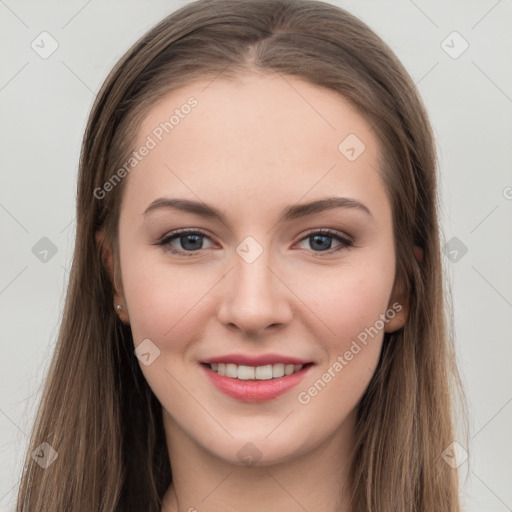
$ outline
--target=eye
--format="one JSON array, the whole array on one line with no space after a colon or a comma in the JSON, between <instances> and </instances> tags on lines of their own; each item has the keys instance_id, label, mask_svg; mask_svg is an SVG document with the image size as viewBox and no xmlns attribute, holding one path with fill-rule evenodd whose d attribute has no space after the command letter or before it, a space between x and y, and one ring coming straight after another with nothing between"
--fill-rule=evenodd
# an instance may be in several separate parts
<instances>
[{"instance_id":1,"label":"eye","mask_svg":"<svg viewBox=\"0 0 512 512\"><path fill-rule=\"evenodd\" d=\"M209 238L206 233L200 230L190 230L184 229L169 234L159 241L157 245L164 247L165 250L173 254L177 254L190 256L194 256L194 253L199 251L204 248L203 246L202 239ZM183 248L176 248L172 243L177 242Z\"/></svg>"},{"instance_id":2,"label":"eye","mask_svg":"<svg viewBox=\"0 0 512 512\"><path fill-rule=\"evenodd\" d=\"M156 245L161 246L168 252L179 255L194 256L205 248L203 242L205 238L210 240L210 238L205 232L198 230L182 229L168 234L161 239ZM313 231L301 239L299 243L301 243L309 241L310 248L318 256L322 256L322 253L330 254L353 245L353 241L341 235L336 231L327 229ZM337 241L338 245L332 248L332 238ZM177 248L175 243L181 246Z\"/></svg>"},{"instance_id":3,"label":"eye","mask_svg":"<svg viewBox=\"0 0 512 512\"><path fill-rule=\"evenodd\" d=\"M319 251L314 250L316 256L322 256L322 253L332 254L334 252L353 246L353 241L343 236L336 231L326 229L324 230L318 230L310 232L307 236L301 239L301 242L306 241L306 244L309 240L309 248L315 249L319 249ZM332 248L332 239L334 239L340 244Z\"/></svg>"}]
</instances>

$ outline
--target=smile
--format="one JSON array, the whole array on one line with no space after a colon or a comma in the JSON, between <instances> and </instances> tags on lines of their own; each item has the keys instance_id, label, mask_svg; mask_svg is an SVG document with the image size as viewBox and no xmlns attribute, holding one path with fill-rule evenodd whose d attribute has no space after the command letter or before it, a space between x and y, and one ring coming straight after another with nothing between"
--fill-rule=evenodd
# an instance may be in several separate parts
<instances>
[{"instance_id":1,"label":"smile","mask_svg":"<svg viewBox=\"0 0 512 512\"><path fill-rule=\"evenodd\" d=\"M304 364L284 364L280 363L271 365L253 366L219 363L210 363L210 369L220 375L235 379L244 380L269 380L291 375L298 372L303 368Z\"/></svg>"},{"instance_id":2,"label":"smile","mask_svg":"<svg viewBox=\"0 0 512 512\"><path fill-rule=\"evenodd\" d=\"M263 402L278 398L299 384L314 366L313 362L305 363L289 362L281 363L252 365L246 364L237 364L233 362L212 362L204 362L200 365L213 386L224 395L242 402Z\"/></svg>"}]
</instances>

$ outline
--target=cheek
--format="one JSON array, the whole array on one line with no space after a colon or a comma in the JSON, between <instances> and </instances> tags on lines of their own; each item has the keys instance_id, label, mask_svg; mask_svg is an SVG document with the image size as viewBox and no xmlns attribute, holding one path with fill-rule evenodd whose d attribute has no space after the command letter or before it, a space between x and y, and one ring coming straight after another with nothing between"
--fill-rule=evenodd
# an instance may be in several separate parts
<instances>
[{"instance_id":1,"label":"cheek","mask_svg":"<svg viewBox=\"0 0 512 512\"><path fill-rule=\"evenodd\" d=\"M157 340L159 345L166 339L173 339L173 344L177 349L181 339L185 345L187 339L194 338L194 329L198 329L199 323L197 317L201 310L201 299L213 284L212 278L196 269L167 265L163 262L156 263L154 255L141 251L139 253L126 251L126 255L122 261L123 277L123 286L129 313L131 326L135 344L146 338ZM194 322L189 321L194 317Z\"/></svg>"},{"instance_id":2,"label":"cheek","mask_svg":"<svg viewBox=\"0 0 512 512\"><path fill-rule=\"evenodd\" d=\"M358 402L372 378L378 363L383 340L385 323L382 319L390 307L388 303L394 279L393 261L391 257L387 263L377 259L373 265L368 259L365 264L341 268L331 276L323 289L313 288L313 281L308 282L301 291L306 297L306 290L317 290L314 294L310 292L309 296L315 324L320 319L322 336L317 330L319 343L324 356L321 367L316 375L301 387L302 399L299 395L299 402L303 404L314 402L313 408L326 408L333 420L340 421ZM330 408L328 404L337 403L336 408Z\"/></svg>"},{"instance_id":3,"label":"cheek","mask_svg":"<svg viewBox=\"0 0 512 512\"><path fill-rule=\"evenodd\" d=\"M372 327L386 311L394 279L393 264L392 258L389 262L367 259L354 264L328 269L300 280L294 290L308 308L312 322L319 322L322 327L323 337L326 351L342 350L368 328ZM380 331L383 327L380 322L377 326Z\"/></svg>"},{"instance_id":4,"label":"cheek","mask_svg":"<svg viewBox=\"0 0 512 512\"><path fill-rule=\"evenodd\" d=\"M324 355L321 367L315 375L301 386L297 393L296 398L302 410L312 418L322 418L322 423L314 422L320 434L328 435L343 422L359 403L373 376L379 360L384 333L384 323L381 318L388 308L387 302L392 283L388 277L369 272L365 279L358 279L353 276L333 282L318 305L319 316L329 329L321 329L327 335L319 338Z\"/></svg>"}]
</instances>

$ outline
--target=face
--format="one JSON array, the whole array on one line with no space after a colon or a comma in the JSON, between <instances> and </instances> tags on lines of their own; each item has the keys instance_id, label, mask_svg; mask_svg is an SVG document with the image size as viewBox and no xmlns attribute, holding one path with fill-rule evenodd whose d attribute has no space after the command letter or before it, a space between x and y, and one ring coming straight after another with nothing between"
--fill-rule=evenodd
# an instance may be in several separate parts
<instances>
[{"instance_id":1,"label":"face","mask_svg":"<svg viewBox=\"0 0 512 512\"><path fill-rule=\"evenodd\" d=\"M123 319L131 324L135 347L144 355L139 366L163 407L166 429L177 438L185 438L199 450L230 463L242 464L245 454L260 458L260 465L284 461L316 449L328 439L342 439L353 425L354 412L376 368L385 331L391 332L403 326L405 309L395 293L395 260L391 206L379 171L379 143L366 121L343 99L335 93L292 77L248 75L235 82L221 80L198 82L171 93L153 107L141 125L136 144L141 158L125 179L119 229L120 281L118 300L124 307Z\"/></svg>"}]
</instances>

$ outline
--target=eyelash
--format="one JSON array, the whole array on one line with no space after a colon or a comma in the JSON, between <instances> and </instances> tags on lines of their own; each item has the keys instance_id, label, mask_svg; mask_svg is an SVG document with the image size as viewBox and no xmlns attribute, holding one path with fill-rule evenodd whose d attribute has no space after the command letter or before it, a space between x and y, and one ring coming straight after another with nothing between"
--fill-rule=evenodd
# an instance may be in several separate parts
<instances>
[{"instance_id":1,"label":"eyelash","mask_svg":"<svg viewBox=\"0 0 512 512\"><path fill-rule=\"evenodd\" d=\"M207 233L199 229L183 229L166 234L158 243L154 244L163 247L166 252L177 255L181 255L187 257L192 257L201 252L201 249L196 251L189 251L177 250L170 247L170 243L179 237L187 235L198 235L210 238ZM320 235L332 237L341 244L333 249L331 249L324 251L312 251L316 257L322 257L327 254L331 254L342 249L349 249L354 245L354 241L342 236L336 231L328 229L321 229L319 230L313 230L309 232L302 238L298 241L300 242L315 235Z\"/></svg>"}]
</instances>

